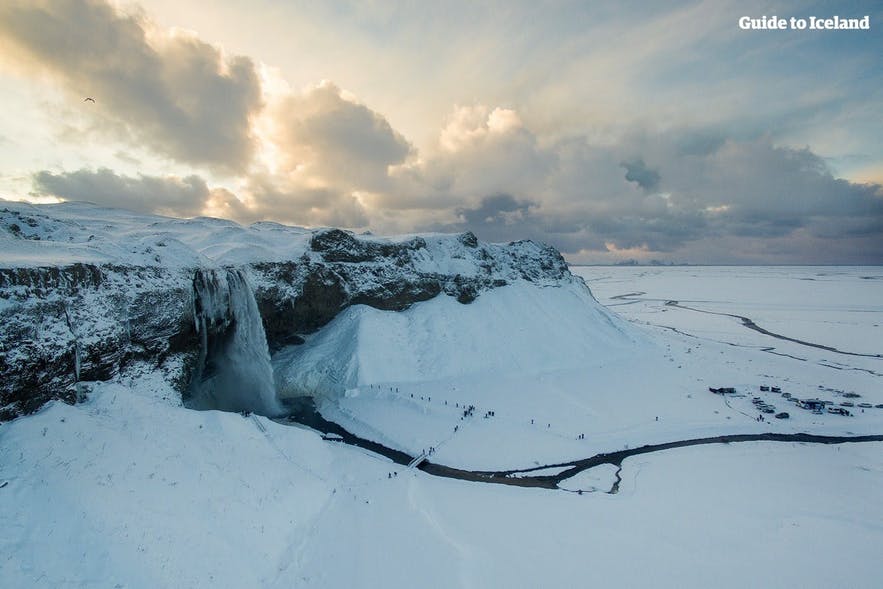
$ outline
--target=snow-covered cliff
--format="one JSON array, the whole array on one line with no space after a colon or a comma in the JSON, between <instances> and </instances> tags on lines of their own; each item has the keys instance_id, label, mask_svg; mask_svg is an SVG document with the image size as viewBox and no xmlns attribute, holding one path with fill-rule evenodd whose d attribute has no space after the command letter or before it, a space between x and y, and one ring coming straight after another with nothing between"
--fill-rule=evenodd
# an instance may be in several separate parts
<instances>
[{"instance_id":1,"label":"snow-covered cliff","mask_svg":"<svg viewBox=\"0 0 883 589\"><path fill-rule=\"evenodd\" d=\"M50 398L73 402L88 389L88 382L138 376L146 371L161 373L191 406L274 412L269 397L257 404L220 391L241 389L240 383L267 382L261 370L245 375L230 365L268 366L266 355L303 340L352 305L365 305L381 310L402 311L419 302L445 295L467 305L486 291L515 283L554 286L580 284L555 248L528 241L499 244L480 243L473 234L379 237L332 229L311 230L264 222L245 227L229 221L205 218L184 220L104 208L86 203L43 205L3 202L0 213L0 420L35 411ZM244 348L253 345L248 362L243 360Z\"/></svg>"}]
</instances>

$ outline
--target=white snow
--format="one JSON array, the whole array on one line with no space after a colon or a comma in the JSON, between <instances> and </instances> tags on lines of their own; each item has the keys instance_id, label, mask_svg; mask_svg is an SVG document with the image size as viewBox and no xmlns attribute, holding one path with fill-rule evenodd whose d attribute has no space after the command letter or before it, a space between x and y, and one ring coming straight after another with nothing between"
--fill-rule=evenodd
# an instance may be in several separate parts
<instances>
[{"instance_id":1,"label":"white snow","mask_svg":"<svg viewBox=\"0 0 883 589\"><path fill-rule=\"evenodd\" d=\"M453 466L489 470L523 468L568 460L623 447L728 433L801 432L836 435L883 432L883 409L852 410L854 416L817 415L801 409L779 394L759 392L759 385L777 385L796 397L846 401L838 391L859 393L864 402L883 403L882 377L853 367L883 372L883 359L846 356L775 339L749 330L733 317L713 317L726 325L719 331L704 331L705 314L679 310L677 327L690 335L630 324L598 307L579 284L541 288L523 282L484 293L466 307L443 297L415 305L401 314L353 306L303 344L278 353L273 360L280 395L290 396L312 391L320 395L320 412L357 434L416 455L433 446L436 450L432 460ZM669 291L662 291L642 308L637 304L612 307L643 323L673 316L664 306ZM835 301L824 302L833 313L827 314L819 301L817 342L824 344L839 314ZM758 395L791 418L781 421L766 413L763 423L751 399ZM814 300L811 293L800 293L799 288L812 289L817 283L793 278L788 288L802 300ZM617 282L600 296L614 305L622 300L609 298L636 290ZM762 293L776 291L755 283L752 298L771 315L779 306L763 304ZM734 295L720 271L708 275L720 294ZM621 269L578 268L594 287L600 286L594 277ZM854 335L873 338L873 325L847 325ZM712 395L708 387L735 386L740 396ZM790 357L764 350L769 347L782 348L801 356ZM883 282L863 281L874 286L883 301ZM475 405L474 416L461 419L467 405ZM747 342L729 346L730 336L744 337ZM733 284L741 281L738 269L730 269ZM880 306L875 302L864 316L872 316ZM708 298L714 289L704 284Z\"/></svg>"},{"instance_id":2,"label":"white snow","mask_svg":"<svg viewBox=\"0 0 883 589\"><path fill-rule=\"evenodd\" d=\"M74 407L52 402L37 413L0 426L0 587L514 587L614 585L624 587L875 587L883 576L879 547L883 541L883 443L820 445L765 442L696 446L625 459L618 494L608 494L617 469L607 464L569 478L555 491L436 478L298 427L287 427L259 416L185 409L163 377L144 366L108 383L80 383L89 400ZM810 347L746 329L738 319L672 307L668 299L701 310L744 315L776 333L856 353L880 353L883 289L879 269L647 268L578 268L606 310L576 281L555 286L516 280L463 305L444 295L396 314L354 305L300 345L278 352L271 361L281 395L317 392L320 412L358 434L415 454L434 446L431 461L461 468L496 470L538 467L540 475L561 472L552 465L626 447L730 433L803 432L845 435L883 433L883 409L853 409L852 417L813 414L758 386L775 385L796 396L845 400L844 392L859 393L855 402L883 403L883 360ZM0 232L7 266L106 261L179 267L294 259L308 251L309 231L264 222L246 228L216 219L173 220L69 203L45 209L4 202L3 225L15 222L29 239ZM474 262L456 257L452 237L430 236L418 262L447 272L469 271ZM790 419L758 422L753 395L791 413ZM707 387L735 386L737 396L711 394Z\"/></svg>"},{"instance_id":3,"label":"white snow","mask_svg":"<svg viewBox=\"0 0 883 589\"><path fill-rule=\"evenodd\" d=\"M4 227L14 223L20 228L21 238L7 231L0 231L0 243L3 249L3 262L7 267L45 265L61 265L75 262L112 263L151 266L182 267L243 264L254 261L296 260L307 249L311 232L306 229L259 222L245 228L232 221L208 218L179 219L102 207L87 202L68 202L51 205L31 205L19 202L1 201L0 206L0 220Z\"/></svg>"},{"instance_id":4,"label":"white snow","mask_svg":"<svg viewBox=\"0 0 883 589\"><path fill-rule=\"evenodd\" d=\"M88 403L74 407L53 403L38 414L0 426L0 514L0 577L5 587L415 587L512 587L604 585L674 587L744 587L758 584L781 587L874 587L883 571L879 555L883 507L878 498L883 479L883 443L831 446L761 443L686 448L625 460L619 494L568 493L439 479L402 468L301 429L229 413L187 411L142 390L109 384L96 386Z\"/></svg>"},{"instance_id":5,"label":"white snow","mask_svg":"<svg viewBox=\"0 0 883 589\"><path fill-rule=\"evenodd\" d=\"M577 283L544 288L520 280L515 284L485 292L469 305L462 305L450 297L440 296L401 312L382 311L362 305L350 307L312 338L307 346L293 346L275 358L280 395L316 391L338 394L370 383L444 381L466 376L497 375L517 370L532 376L623 356L642 343L642 335L598 305L583 286Z\"/></svg>"},{"instance_id":6,"label":"white snow","mask_svg":"<svg viewBox=\"0 0 883 589\"><path fill-rule=\"evenodd\" d=\"M240 266L252 263L298 261L304 257L315 260L320 255L310 250L310 239L320 228L311 229L260 221L245 227L229 220L204 217L182 219L134 212L75 201L37 205L0 199L0 260L5 268L66 265L77 262L182 268L225 266ZM413 265L414 271L473 277L483 272L477 263L485 252L479 248L464 248L455 234L419 234L427 246L414 251ZM528 241L505 245L483 244L494 258L497 274L504 276L519 273L508 253L539 253L541 245ZM388 244L405 242L417 238L415 234L384 236L361 234L356 236L359 241Z\"/></svg>"}]
</instances>

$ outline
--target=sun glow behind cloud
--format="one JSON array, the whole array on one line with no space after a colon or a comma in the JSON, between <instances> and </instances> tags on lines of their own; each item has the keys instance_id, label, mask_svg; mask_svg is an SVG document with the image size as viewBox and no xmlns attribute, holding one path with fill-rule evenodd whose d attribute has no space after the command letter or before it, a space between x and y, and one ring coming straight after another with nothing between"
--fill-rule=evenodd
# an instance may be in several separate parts
<instances>
[{"instance_id":1,"label":"sun glow behind cloud","mask_svg":"<svg viewBox=\"0 0 883 589\"><path fill-rule=\"evenodd\" d=\"M668 5L624 5L620 11L573 5L554 12L516 3L471 7L493 19L464 18L454 2L443 11L389 4L382 14L295 3L275 6L262 15L231 0L208 16L189 6L149 0L146 11L92 0L12 2L0 10L1 86L22 85L16 94L33 139L8 114L0 116L0 149L19 148L0 173L0 186L8 196L33 199L80 198L126 204L107 191L114 188L150 209L176 214L211 214L248 222L265 218L303 225L331 224L378 231L471 230L488 239L536 238L555 244L576 261L644 255L667 259L736 261L759 240L781 249L791 261L821 260L820 250L855 253L850 261L883 261L883 193L880 189L883 129L868 101L882 90L861 73L881 42L854 37L833 49L826 37L748 36L733 29L727 19L750 6L675 2ZM292 49L283 61L263 63L266 35ZM791 138L821 137L825 157ZM839 126L823 134L825 119L839 108L853 114L828 118ZM796 64L784 75L772 65L790 59ZM324 69L338 78L321 75L305 81L302 73ZM98 94L96 104L82 109L82 94ZM813 68L799 68L803 55L813 56ZM50 100L27 102L48 88ZM67 111L63 124L49 112ZM813 88L822 79L843 82ZM525 33L516 39L506 33L514 28ZM726 240L743 246L717 249ZM155 9L167 25L151 20ZM852 169L851 180L835 176Z\"/></svg>"}]
</instances>

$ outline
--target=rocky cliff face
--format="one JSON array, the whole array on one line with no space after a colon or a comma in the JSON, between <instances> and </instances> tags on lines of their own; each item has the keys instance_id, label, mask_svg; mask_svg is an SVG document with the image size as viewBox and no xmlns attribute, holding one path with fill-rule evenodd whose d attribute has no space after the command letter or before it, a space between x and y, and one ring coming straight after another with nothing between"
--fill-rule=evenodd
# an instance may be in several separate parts
<instances>
[{"instance_id":1,"label":"rocky cliff face","mask_svg":"<svg viewBox=\"0 0 883 589\"><path fill-rule=\"evenodd\" d=\"M417 237L398 243L378 243L362 240L338 228L315 233L310 242L310 255L305 254L297 261L252 264L249 269L256 287L255 293L271 350L300 341L300 335L312 332L326 324L350 304L364 304L383 310L401 311L416 303L443 294L454 297L461 303L469 304L482 292L521 279L546 285L573 279L563 258L554 248L531 242L515 242L504 246L483 244L470 232L456 236L435 237L428 245L426 239ZM444 247L446 256L437 252Z\"/></svg>"},{"instance_id":2,"label":"rocky cliff face","mask_svg":"<svg viewBox=\"0 0 883 589\"><path fill-rule=\"evenodd\" d=\"M242 298L238 293L213 293L211 313L205 313L207 285L214 279L216 288L240 288L249 284L270 352L302 342L301 336L318 330L349 305L360 304L397 311L437 296L451 296L466 305L484 292L521 279L549 286L573 279L561 255L553 248L530 242L515 242L507 245L483 244L472 234L414 237L396 241L359 236L337 229L310 232L299 257L291 260L253 260L234 265L194 264L159 266L130 263L79 262L56 265L5 265L0 257L0 421L35 411L51 398L74 403L90 381L107 380L147 370L160 371L188 403L198 380L212 376L212 350L231 349L227 342L233 338L260 339L259 331L241 329L247 313L245 303L217 303ZM23 239L20 232L7 228L13 239ZM217 280L221 272L238 278Z\"/></svg>"},{"instance_id":3,"label":"rocky cliff face","mask_svg":"<svg viewBox=\"0 0 883 589\"><path fill-rule=\"evenodd\" d=\"M37 410L49 399L60 399L72 403L76 401L81 382L112 379L135 362L145 362L168 371L168 378L179 388L186 384L198 344L193 327L190 279L184 273L156 268L82 264L68 266L0 269L0 374L0 419L7 419Z\"/></svg>"}]
</instances>

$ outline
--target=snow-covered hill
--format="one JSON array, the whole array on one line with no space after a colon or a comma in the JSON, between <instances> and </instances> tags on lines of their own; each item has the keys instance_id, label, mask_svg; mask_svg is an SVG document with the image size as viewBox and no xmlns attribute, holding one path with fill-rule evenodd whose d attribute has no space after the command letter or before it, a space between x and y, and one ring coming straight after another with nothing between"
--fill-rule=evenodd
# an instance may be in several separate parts
<instances>
[{"instance_id":1,"label":"snow-covered hill","mask_svg":"<svg viewBox=\"0 0 883 589\"><path fill-rule=\"evenodd\" d=\"M486 292L503 288L520 293L521 301L508 296L482 327L487 336L480 345L499 349L519 331L531 332L533 323L558 305L540 289L565 289L599 321L582 327L601 330L594 344L605 345L600 333L619 333L612 318L600 309L581 280L571 275L561 255L553 248L527 241L499 244L480 243L473 234L378 237L331 229L312 230L260 222L246 228L230 221L202 218L183 220L98 207L87 203L36 205L7 202L0 209L0 315L5 327L0 337L0 368L4 376L0 396L0 418L32 412L50 398L74 401L83 394L84 382L113 380L122 376L159 371L193 407L274 412L267 354L299 343L349 308L354 310L341 321L371 310L402 311L419 302L440 298L453 308L471 304ZM519 364L548 361L549 355L529 353L523 345L521 354L509 358ZM256 382L259 393L254 404L241 391L244 383ZM448 359L448 373L461 364L456 354ZM384 321L393 327L400 318L383 313ZM437 349L435 363L450 350ZM488 367L502 367L485 359L479 362ZM418 335L399 331L399 337Z\"/></svg>"},{"instance_id":2,"label":"snow-covered hill","mask_svg":"<svg viewBox=\"0 0 883 589\"><path fill-rule=\"evenodd\" d=\"M531 283L520 282L497 289L465 307L446 296L417 304L399 313L386 312L365 306L350 307L301 346L290 347L276 356L275 360L279 394L283 396L311 394L342 396L348 390L377 383L409 383L510 374L532 376L581 367L635 352L645 340L633 328L601 307L581 283L574 282L554 287L539 287Z\"/></svg>"}]
</instances>

